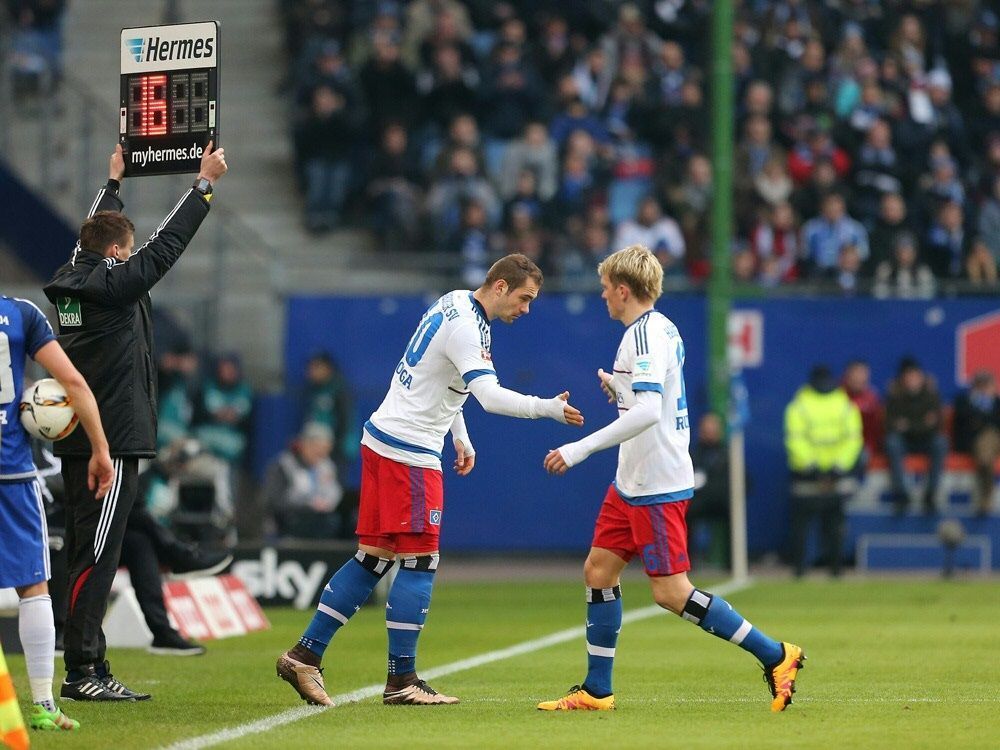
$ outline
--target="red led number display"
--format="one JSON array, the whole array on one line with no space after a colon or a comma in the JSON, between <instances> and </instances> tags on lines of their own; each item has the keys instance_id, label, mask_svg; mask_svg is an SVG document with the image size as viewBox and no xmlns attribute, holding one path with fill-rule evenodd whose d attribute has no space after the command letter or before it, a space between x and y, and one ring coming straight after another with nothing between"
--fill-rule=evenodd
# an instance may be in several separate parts
<instances>
[{"instance_id":1,"label":"red led number display","mask_svg":"<svg viewBox=\"0 0 1000 750\"><path fill-rule=\"evenodd\" d=\"M166 135L168 131L167 75L163 74L130 76L129 85L128 134L134 136L149 136Z\"/></svg>"}]
</instances>

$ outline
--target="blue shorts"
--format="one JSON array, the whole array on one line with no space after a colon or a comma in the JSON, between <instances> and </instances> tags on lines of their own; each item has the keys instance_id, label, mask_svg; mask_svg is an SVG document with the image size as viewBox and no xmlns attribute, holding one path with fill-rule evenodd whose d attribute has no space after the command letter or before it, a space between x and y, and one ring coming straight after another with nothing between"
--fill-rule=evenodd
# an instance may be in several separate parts
<instances>
[{"instance_id":1,"label":"blue shorts","mask_svg":"<svg viewBox=\"0 0 1000 750\"><path fill-rule=\"evenodd\" d=\"M50 578L50 565L47 528L43 502L36 481L0 483L0 588L23 587L46 581Z\"/></svg>"}]
</instances>

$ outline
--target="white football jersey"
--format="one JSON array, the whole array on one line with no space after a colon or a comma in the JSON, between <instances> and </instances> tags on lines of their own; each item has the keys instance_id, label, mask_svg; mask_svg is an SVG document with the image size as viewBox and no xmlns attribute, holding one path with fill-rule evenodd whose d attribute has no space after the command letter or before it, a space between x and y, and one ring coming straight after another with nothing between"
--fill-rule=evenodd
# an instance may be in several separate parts
<instances>
[{"instance_id":1,"label":"white football jersey","mask_svg":"<svg viewBox=\"0 0 1000 750\"><path fill-rule=\"evenodd\" d=\"M694 475L689 450L690 429L683 371L685 355L683 342L676 326L657 310L650 310L627 328L615 358L612 386L617 395L617 405L620 412L626 411L636 403L635 393L641 391L656 391L662 394L662 411L658 423L620 445L615 483L618 493L625 501L635 505L645 505L690 499L693 495Z\"/></svg>"},{"instance_id":2,"label":"white football jersey","mask_svg":"<svg viewBox=\"0 0 1000 750\"><path fill-rule=\"evenodd\" d=\"M412 466L440 469L444 438L469 395L468 384L479 377L497 378L490 352L491 343L490 326L485 311L468 290L456 290L443 295L424 314L393 374L388 391L382 403L366 423L361 443L384 457Z\"/></svg>"}]
</instances>

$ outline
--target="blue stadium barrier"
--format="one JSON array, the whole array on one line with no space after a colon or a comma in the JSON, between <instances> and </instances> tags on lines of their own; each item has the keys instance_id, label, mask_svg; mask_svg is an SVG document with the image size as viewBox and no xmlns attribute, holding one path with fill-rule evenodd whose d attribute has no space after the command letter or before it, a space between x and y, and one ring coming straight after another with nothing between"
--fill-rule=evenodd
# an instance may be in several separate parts
<instances>
[{"instance_id":1,"label":"blue stadium barrier","mask_svg":"<svg viewBox=\"0 0 1000 750\"><path fill-rule=\"evenodd\" d=\"M783 411L814 362L825 362L838 371L853 357L871 362L874 382L882 391L903 355L914 354L936 378L947 401L956 393L956 327L961 323L997 310L994 299L899 301L829 298L745 300L738 307L759 310L764 318L763 365L744 372L752 412L746 440L750 482L748 525L750 551L755 554L784 549L788 524L788 479L782 432ZM488 415L470 398L465 415L478 453L476 470L463 480L446 471L446 521L443 526L444 548L473 551L533 550L578 551L587 548L597 510L615 469L615 450L595 455L560 479L547 476L540 465L547 451L582 434L550 421L527 422ZM586 415L588 432L616 417L596 387L596 369L609 367L624 329L609 318L599 295L543 295L527 317L510 326L495 323L493 353L502 384L524 392L552 396L564 387ZM395 367L422 313L434 299L411 296L299 297L289 299L285 362L289 393L299 387L308 356L325 349L336 358L357 390L357 416L362 422L380 403ZM686 341L687 361L685 371L693 428L706 409L706 315L704 297L688 295L663 298L657 307L677 323ZM294 430L294 408L289 395L262 398L256 422L256 467L260 467L285 444Z\"/></svg>"}]
</instances>

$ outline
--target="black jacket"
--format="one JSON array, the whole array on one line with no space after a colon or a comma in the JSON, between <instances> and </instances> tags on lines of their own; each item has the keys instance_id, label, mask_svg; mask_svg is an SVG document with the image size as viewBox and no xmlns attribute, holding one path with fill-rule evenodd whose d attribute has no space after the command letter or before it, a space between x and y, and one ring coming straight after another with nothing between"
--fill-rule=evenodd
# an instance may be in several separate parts
<instances>
[{"instance_id":1,"label":"black jacket","mask_svg":"<svg viewBox=\"0 0 1000 750\"><path fill-rule=\"evenodd\" d=\"M1000 397L994 396L989 411L983 411L971 402L970 391L964 391L957 396L954 403L953 422L953 447L956 452L970 454L974 452L975 440L982 431L989 428L1000 429Z\"/></svg>"},{"instance_id":2,"label":"black jacket","mask_svg":"<svg viewBox=\"0 0 1000 750\"><path fill-rule=\"evenodd\" d=\"M177 261L208 212L209 204L199 191L189 190L147 241L125 263L76 246L70 260L58 269L43 291L56 307L59 321L59 342L90 386L96 398L112 457L152 457L156 455L156 419L157 403L150 298L148 292ZM90 444L83 430L77 430L54 446L58 456L90 456ZM124 205L117 194L118 183L111 179L98 195L89 215L102 210L122 211Z\"/></svg>"}]
</instances>

